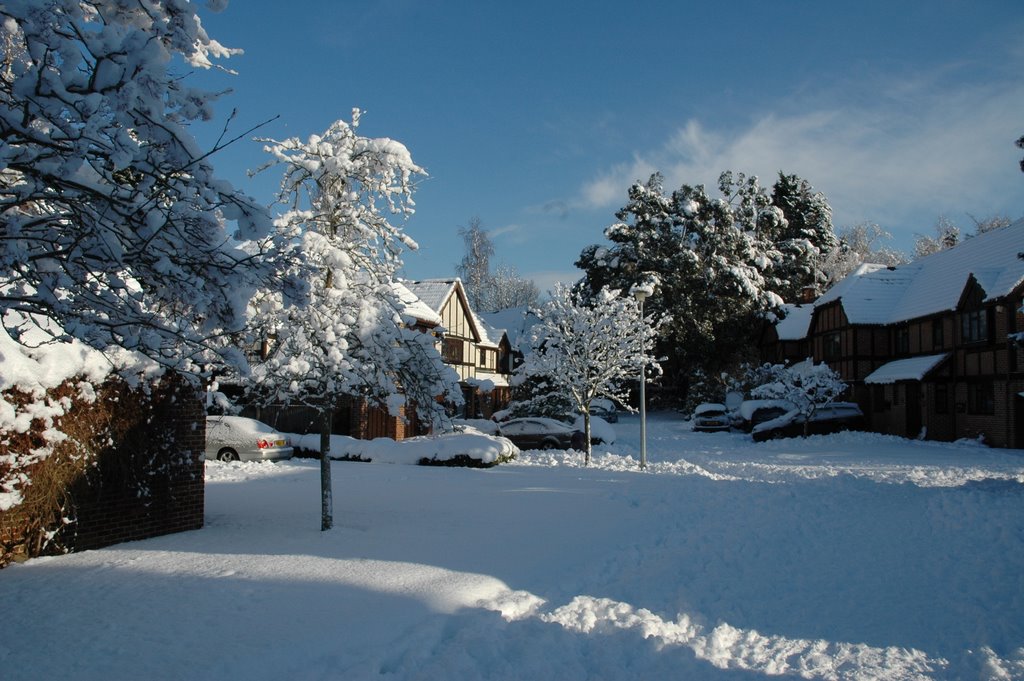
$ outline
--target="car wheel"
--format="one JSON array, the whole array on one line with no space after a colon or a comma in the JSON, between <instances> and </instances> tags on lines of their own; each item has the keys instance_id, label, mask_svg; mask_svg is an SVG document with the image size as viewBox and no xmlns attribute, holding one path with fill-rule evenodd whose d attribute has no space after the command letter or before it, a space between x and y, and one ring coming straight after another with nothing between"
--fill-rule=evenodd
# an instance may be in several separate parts
<instances>
[{"instance_id":1,"label":"car wheel","mask_svg":"<svg viewBox=\"0 0 1024 681\"><path fill-rule=\"evenodd\" d=\"M554 441L549 440L545 440L545 441L541 443L541 450L547 450L554 449L558 447L558 443Z\"/></svg>"},{"instance_id":2,"label":"car wheel","mask_svg":"<svg viewBox=\"0 0 1024 681\"><path fill-rule=\"evenodd\" d=\"M239 457L236 451L226 448L218 452L217 459L223 462L229 462L238 461Z\"/></svg>"}]
</instances>

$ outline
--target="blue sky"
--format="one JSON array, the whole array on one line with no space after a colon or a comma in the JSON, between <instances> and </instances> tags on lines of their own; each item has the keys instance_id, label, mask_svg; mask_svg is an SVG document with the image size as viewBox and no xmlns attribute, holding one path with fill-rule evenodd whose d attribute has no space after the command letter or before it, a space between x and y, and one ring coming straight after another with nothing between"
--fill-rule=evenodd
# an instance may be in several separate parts
<instances>
[{"instance_id":1,"label":"blue sky","mask_svg":"<svg viewBox=\"0 0 1024 681\"><path fill-rule=\"evenodd\" d=\"M200 12L212 37L246 52L225 62L238 75L200 74L194 83L234 90L217 105L219 126L237 108L232 133L279 115L258 134L269 137L308 136L362 108L361 135L399 139L431 176L420 183L407 231L422 247L406 256L406 274L412 278L451 276L464 251L456 230L477 215L493 236L497 262L510 264L544 288L579 277L572 265L585 245L601 242L631 183L661 170L669 190L684 183L714 185L722 169L757 175L769 186L779 170L804 176L830 199L837 228L871 220L895 235L891 245L909 251L916 233L931 233L940 214L969 229L972 217L1024 216L1024 177L1013 141L1024 133L1024 7L1019 0L807 2L469 2L293 0L235 0L221 13ZM280 177L273 173L249 180L244 172L267 160L258 144L242 140L213 158L221 176L268 203ZM212 141L213 128L198 131L201 141Z\"/></svg>"}]
</instances>

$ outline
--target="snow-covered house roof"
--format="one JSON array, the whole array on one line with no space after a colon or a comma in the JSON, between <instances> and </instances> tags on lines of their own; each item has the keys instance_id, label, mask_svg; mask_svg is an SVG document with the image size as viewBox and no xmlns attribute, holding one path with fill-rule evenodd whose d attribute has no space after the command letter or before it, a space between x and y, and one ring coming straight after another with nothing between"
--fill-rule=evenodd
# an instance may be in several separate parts
<instances>
[{"instance_id":1,"label":"snow-covered house roof","mask_svg":"<svg viewBox=\"0 0 1024 681\"><path fill-rule=\"evenodd\" d=\"M934 355L915 357L888 362L877 369L865 378L865 384L889 384L904 380L912 380L919 381L948 357L950 353L942 353Z\"/></svg>"},{"instance_id":2,"label":"snow-covered house roof","mask_svg":"<svg viewBox=\"0 0 1024 681\"><path fill-rule=\"evenodd\" d=\"M402 282L393 282L392 285L401 306L400 312L415 319L419 322L429 326L440 326L442 322L441 316L433 309L424 302Z\"/></svg>"},{"instance_id":3,"label":"snow-covered house roof","mask_svg":"<svg viewBox=\"0 0 1024 681\"><path fill-rule=\"evenodd\" d=\"M460 278L452 279L431 279L416 281L408 281L402 282L415 296L437 314L442 315L445 307L453 295L458 296L464 305L474 338L480 343L483 339L484 335L477 318L470 306Z\"/></svg>"},{"instance_id":4,"label":"snow-covered house roof","mask_svg":"<svg viewBox=\"0 0 1024 681\"><path fill-rule=\"evenodd\" d=\"M1024 248L1024 218L1008 226L971 237L952 248L935 253L908 264L894 267L863 266L830 289L815 302L815 307L840 300L851 324L889 324L956 309L969 277L973 276L985 293L987 301L1008 295L1024 282L1024 261L1017 256Z\"/></svg>"},{"instance_id":5,"label":"snow-covered house roof","mask_svg":"<svg viewBox=\"0 0 1024 681\"><path fill-rule=\"evenodd\" d=\"M454 291L458 280L444 279L431 279L419 281L404 281L404 285L426 305L439 314L450 296Z\"/></svg>"},{"instance_id":6,"label":"snow-covered house roof","mask_svg":"<svg viewBox=\"0 0 1024 681\"><path fill-rule=\"evenodd\" d=\"M513 348L521 350L528 344L530 329L541 320L526 307L517 307L503 310L493 313L486 313L478 316L491 326L504 330Z\"/></svg>"},{"instance_id":7,"label":"snow-covered house roof","mask_svg":"<svg viewBox=\"0 0 1024 681\"><path fill-rule=\"evenodd\" d=\"M783 341L804 339L808 333L814 307L810 305L788 304L782 306L786 316L775 324L775 329L779 340Z\"/></svg>"},{"instance_id":8,"label":"snow-covered house roof","mask_svg":"<svg viewBox=\"0 0 1024 681\"><path fill-rule=\"evenodd\" d=\"M498 347L503 336L507 335L504 329L494 327L486 321L482 315L474 314L475 320L481 336L480 345L496 348Z\"/></svg>"}]
</instances>

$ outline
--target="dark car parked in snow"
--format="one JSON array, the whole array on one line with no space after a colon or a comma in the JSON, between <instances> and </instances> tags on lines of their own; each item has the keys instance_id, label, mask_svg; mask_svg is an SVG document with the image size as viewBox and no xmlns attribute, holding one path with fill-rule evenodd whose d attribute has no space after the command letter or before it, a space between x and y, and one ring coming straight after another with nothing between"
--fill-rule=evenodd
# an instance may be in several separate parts
<instances>
[{"instance_id":1,"label":"dark car parked in snow","mask_svg":"<svg viewBox=\"0 0 1024 681\"><path fill-rule=\"evenodd\" d=\"M790 401L778 399L752 399L743 401L738 408L730 413L731 421L733 427L744 432L751 432L754 427L762 423L782 416L796 408Z\"/></svg>"},{"instance_id":2,"label":"dark car parked in snow","mask_svg":"<svg viewBox=\"0 0 1024 681\"><path fill-rule=\"evenodd\" d=\"M518 447L523 450L536 449L567 449L571 447L575 429L558 420L544 417L513 418L498 425L498 435L509 439Z\"/></svg>"},{"instance_id":3,"label":"dark car parked in snow","mask_svg":"<svg viewBox=\"0 0 1024 681\"><path fill-rule=\"evenodd\" d=\"M831 403L819 408L810 419L806 429L807 434L822 434L861 429L864 424L864 415L857 403ZM753 427L752 432L753 439L758 442L776 438L799 437L805 434L805 418L794 409L781 416L759 424Z\"/></svg>"},{"instance_id":4,"label":"dark car parked in snow","mask_svg":"<svg viewBox=\"0 0 1024 681\"><path fill-rule=\"evenodd\" d=\"M497 434L510 440L522 450L537 449L581 449L585 439L581 427L571 426L556 419L544 417L526 417L507 420L498 424ZM591 440L592 444L601 444L604 440L592 431ZM596 425L592 421L592 428Z\"/></svg>"},{"instance_id":5,"label":"dark car parked in snow","mask_svg":"<svg viewBox=\"0 0 1024 681\"><path fill-rule=\"evenodd\" d=\"M732 425L730 416L725 405L720 403L703 403L694 409L694 420L693 431L698 432L706 432L729 431Z\"/></svg>"}]
</instances>

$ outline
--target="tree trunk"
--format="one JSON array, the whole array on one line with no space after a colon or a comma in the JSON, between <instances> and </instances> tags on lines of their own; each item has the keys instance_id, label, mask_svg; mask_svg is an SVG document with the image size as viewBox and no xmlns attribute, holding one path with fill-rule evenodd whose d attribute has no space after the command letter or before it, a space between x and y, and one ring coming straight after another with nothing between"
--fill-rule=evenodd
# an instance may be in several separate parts
<instances>
[{"instance_id":1,"label":"tree trunk","mask_svg":"<svg viewBox=\"0 0 1024 681\"><path fill-rule=\"evenodd\" d=\"M584 418L585 460L585 465L589 465L592 453L591 432L591 419L588 407L583 414Z\"/></svg>"},{"instance_id":2,"label":"tree trunk","mask_svg":"<svg viewBox=\"0 0 1024 681\"><path fill-rule=\"evenodd\" d=\"M332 427L332 409L328 406L321 407L320 456L322 513L321 530L325 531L331 529L333 525L333 508L330 455L330 439Z\"/></svg>"},{"instance_id":3,"label":"tree trunk","mask_svg":"<svg viewBox=\"0 0 1024 681\"><path fill-rule=\"evenodd\" d=\"M810 423L812 418L816 412L816 409L812 408L809 413L805 415L803 427L803 437L806 438L809 436Z\"/></svg>"}]
</instances>

